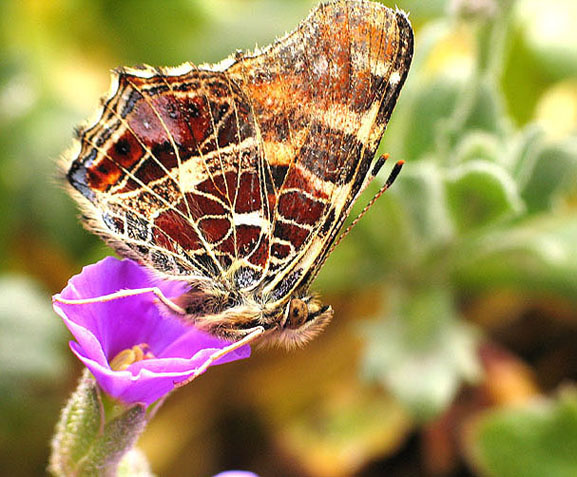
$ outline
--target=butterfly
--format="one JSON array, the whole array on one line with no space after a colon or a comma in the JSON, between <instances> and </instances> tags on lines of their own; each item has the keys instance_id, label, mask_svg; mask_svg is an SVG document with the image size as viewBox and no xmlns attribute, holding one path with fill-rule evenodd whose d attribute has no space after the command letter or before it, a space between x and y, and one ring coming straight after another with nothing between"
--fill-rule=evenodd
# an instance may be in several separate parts
<instances>
[{"instance_id":1,"label":"butterfly","mask_svg":"<svg viewBox=\"0 0 577 477\"><path fill-rule=\"evenodd\" d=\"M97 123L77 131L79 151L65 172L73 194L83 209L86 227L98 234L122 256L132 258L166 278L186 280L191 290L176 301L161 300L187 321L204 330L233 341L257 336L290 346L306 343L327 325L334 311L308 289L335 244L355 200L381 169L386 158L374 156L409 70L413 52L413 32L405 13L364 0L342 0L321 4L292 32L263 49L237 53L218 64L195 66L189 63L173 68L135 67L115 70L110 95L104 100ZM398 162L381 191L390 185L401 168Z\"/></svg>"}]
</instances>

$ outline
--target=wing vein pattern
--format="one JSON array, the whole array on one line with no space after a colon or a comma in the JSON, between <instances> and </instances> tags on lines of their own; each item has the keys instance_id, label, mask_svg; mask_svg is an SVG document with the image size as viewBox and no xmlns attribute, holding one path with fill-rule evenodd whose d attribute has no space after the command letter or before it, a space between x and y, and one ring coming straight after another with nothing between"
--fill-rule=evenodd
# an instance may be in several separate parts
<instances>
[{"instance_id":1,"label":"wing vein pattern","mask_svg":"<svg viewBox=\"0 0 577 477\"><path fill-rule=\"evenodd\" d=\"M167 276L206 279L227 290L249 290L267 303L284 302L297 290L306 290L324 262L356 198L372 178L376 151L409 69L413 46L412 30L405 14L365 0L339 0L319 5L295 30L262 50L237 55L214 66L183 65L173 68L126 68L118 71L98 122L80 133L80 149L67 174L91 226L119 251Z\"/></svg>"}]
</instances>

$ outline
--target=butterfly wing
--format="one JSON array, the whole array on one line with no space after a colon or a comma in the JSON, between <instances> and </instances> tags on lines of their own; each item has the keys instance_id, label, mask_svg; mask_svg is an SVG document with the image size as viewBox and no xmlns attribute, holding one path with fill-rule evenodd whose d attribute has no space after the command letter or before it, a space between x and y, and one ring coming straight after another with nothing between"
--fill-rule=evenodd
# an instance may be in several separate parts
<instances>
[{"instance_id":1,"label":"butterfly wing","mask_svg":"<svg viewBox=\"0 0 577 477\"><path fill-rule=\"evenodd\" d=\"M106 100L98 123L80 133L81 150L69 169L67 176L84 208L89 225L101 235L119 252L168 275L206 278L247 287L253 284L269 257L265 231L270 215L259 175L262 154L257 137L257 127L251 110L241 90L222 72L202 70L188 64L176 69L124 69L117 73L110 98Z\"/></svg>"},{"instance_id":2,"label":"butterfly wing","mask_svg":"<svg viewBox=\"0 0 577 477\"><path fill-rule=\"evenodd\" d=\"M88 224L120 252L171 276L207 278L236 289L258 288L269 300L284 300L298 287L308 284L317 271L358 194L370 179L374 155L408 71L412 55L413 33L404 14L372 2L343 0L319 6L296 30L259 53L239 55L211 68L197 68L190 64L171 69L125 69L118 72L98 122L80 133L80 152L69 168L67 177L84 209Z\"/></svg>"},{"instance_id":3,"label":"butterfly wing","mask_svg":"<svg viewBox=\"0 0 577 477\"><path fill-rule=\"evenodd\" d=\"M258 123L267 172L275 196L270 201L273 210L271 252L264 291L273 301L286 299L295 289L307 286L316 274L356 198L370 180L375 153L409 69L413 48L413 32L404 13L389 9L377 3L362 1L339 1L321 5L293 32L261 52L238 61L226 71L245 92L250 101L252 113Z\"/></svg>"}]
</instances>

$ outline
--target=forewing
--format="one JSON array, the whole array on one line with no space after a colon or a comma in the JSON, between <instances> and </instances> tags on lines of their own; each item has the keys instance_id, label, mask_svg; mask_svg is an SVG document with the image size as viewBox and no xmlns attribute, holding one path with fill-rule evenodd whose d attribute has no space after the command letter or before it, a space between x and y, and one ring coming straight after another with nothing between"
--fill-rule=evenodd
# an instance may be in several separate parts
<instances>
[{"instance_id":1,"label":"forewing","mask_svg":"<svg viewBox=\"0 0 577 477\"><path fill-rule=\"evenodd\" d=\"M223 72L202 70L189 64L177 69L126 69L117 73L112 96L105 102L100 120L89 129L80 132L81 151L68 170L68 180L76 190L87 214L89 224L120 252L169 275L200 276L230 283L236 281L239 286L251 286L259 277L268 256L268 241L262 230L263 216L270 216L259 176L259 164L263 162L253 114L242 92Z\"/></svg>"},{"instance_id":2,"label":"forewing","mask_svg":"<svg viewBox=\"0 0 577 477\"><path fill-rule=\"evenodd\" d=\"M273 210L271 255L264 292L276 299L285 299L295 288L306 285L315 274L357 196L372 177L370 173L376 150L407 74L412 56L413 42L412 30L404 13L386 8L377 3L361 1L339 1L319 6L296 30L263 51L239 60L226 71L247 94L258 126L269 179L274 193L269 200Z\"/></svg>"}]
</instances>

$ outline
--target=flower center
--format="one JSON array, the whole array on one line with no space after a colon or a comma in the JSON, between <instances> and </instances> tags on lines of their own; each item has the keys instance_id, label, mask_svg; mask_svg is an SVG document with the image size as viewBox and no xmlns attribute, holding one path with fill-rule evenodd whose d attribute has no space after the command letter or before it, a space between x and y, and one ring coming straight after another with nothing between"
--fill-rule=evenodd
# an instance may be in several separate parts
<instances>
[{"instance_id":1,"label":"flower center","mask_svg":"<svg viewBox=\"0 0 577 477\"><path fill-rule=\"evenodd\" d=\"M114 371L120 371L125 370L132 364L143 360L150 359L155 357L146 343L140 343L142 344L135 345L130 348L125 349L118 353L110 362L110 368Z\"/></svg>"}]
</instances>

